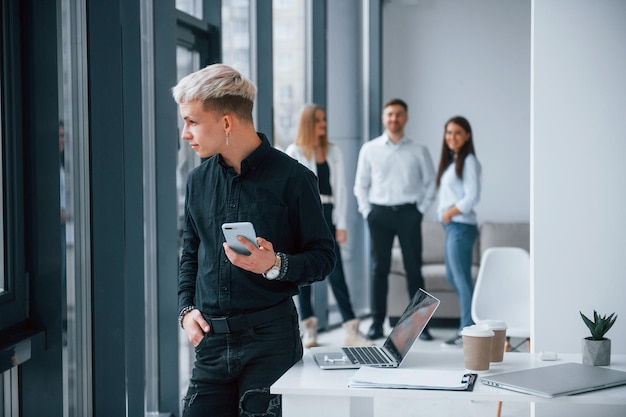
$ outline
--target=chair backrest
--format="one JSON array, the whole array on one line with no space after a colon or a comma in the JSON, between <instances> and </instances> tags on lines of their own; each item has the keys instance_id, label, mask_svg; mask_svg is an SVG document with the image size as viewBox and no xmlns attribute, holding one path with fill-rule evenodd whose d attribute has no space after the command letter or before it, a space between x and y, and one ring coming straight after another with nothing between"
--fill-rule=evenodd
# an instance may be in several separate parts
<instances>
[{"instance_id":1,"label":"chair backrest","mask_svg":"<svg viewBox=\"0 0 626 417\"><path fill-rule=\"evenodd\" d=\"M483 254L473 295L471 310L472 317L475 322L482 320L504 320L508 325L507 336L530 338L530 257L526 250L514 247L494 247L486 250Z\"/></svg>"}]
</instances>

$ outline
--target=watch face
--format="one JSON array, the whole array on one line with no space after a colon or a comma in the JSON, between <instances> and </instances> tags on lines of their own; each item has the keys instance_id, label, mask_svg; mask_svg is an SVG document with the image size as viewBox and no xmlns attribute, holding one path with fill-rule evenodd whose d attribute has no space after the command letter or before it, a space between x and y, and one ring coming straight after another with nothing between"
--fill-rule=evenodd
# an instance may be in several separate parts
<instances>
[{"instance_id":1,"label":"watch face","mask_svg":"<svg viewBox=\"0 0 626 417\"><path fill-rule=\"evenodd\" d=\"M278 277L279 273L279 269L278 269L274 267L273 268L268 271L268 272L264 274L266 279L274 279Z\"/></svg>"}]
</instances>

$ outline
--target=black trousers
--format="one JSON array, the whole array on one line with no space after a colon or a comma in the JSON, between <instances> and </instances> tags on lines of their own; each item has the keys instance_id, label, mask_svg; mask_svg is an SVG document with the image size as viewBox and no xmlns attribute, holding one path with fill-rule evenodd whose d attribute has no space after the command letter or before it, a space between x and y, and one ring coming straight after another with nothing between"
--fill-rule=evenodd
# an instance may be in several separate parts
<instances>
[{"instance_id":1,"label":"black trousers","mask_svg":"<svg viewBox=\"0 0 626 417\"><path fill-rule=\"evenodd\" d=\"M412 298L419 288L424 288L424 281L421 273L422 259L422 235L421 230L422 214L417 208L415 203L396 206L385 206L373 205L367 219L370 235L372 269L371 280L371 311L374 325L383 325L387 311L388 276L390 271L392 247L395 236L398 236L406 273L408 300Z\"/></svg>"}]
</instances>

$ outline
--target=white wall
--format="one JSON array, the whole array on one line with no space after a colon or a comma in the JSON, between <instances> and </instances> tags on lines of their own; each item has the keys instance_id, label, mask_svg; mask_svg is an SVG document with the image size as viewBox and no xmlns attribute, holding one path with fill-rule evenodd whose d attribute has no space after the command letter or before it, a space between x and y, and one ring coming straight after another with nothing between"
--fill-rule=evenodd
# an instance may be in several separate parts
<instances>
[{"instance_id":1,"label":"white wall","mask_svg":"<svg viewBox=\"0 0 626 417\"><path fill-rule=\"evenodd\" d=\"M468 118L473 128L477 155L483 167L483 195L477 209L479 221L530 221L530 2L526 0L422 0L406 1L392 0L383 7L383 100L397 97L403 98L409 104L409 122L406 129L407 135L428 146L436 168L440 159L444 122L458 113ZM426 216L434 219L432 208Z\"/></svg>"},{"instance_id":2,"label":"white wall","mask_svg":"<svg viewBox=\"0 0 626 417\"><path fill-rule=\"evenodd\" d=\"M613 353L626 353L626 272L623 261L626 257L626 188L622 183L625 170L622 160L626 152L626 140L623 129L626 107L626 2L622 0L421 0L407 1L391 0L383 9L383 94L386 99L397 95L408 101L410 107L407 133L428 146L435 160L439 159L443 122L456 113L467 116L474 128L478 156L483 165L483 199L477 209L480 220L530 220L532 227L532 258L534 306L534 349L580 353L580 339L588 334L577 312L618 313L619 318L608 336L613 339ZM530 188L531 168L531 93L533 110L532 147L532 192ZM534 37L534 50L529 49L531 32ZM534 85L530 85L531 59Z\"/></svg>"},{"instance_id":3,"label":"white wall","mask_svg":"<svg viewBox=\"0 0 626 417\"><path fill-rule=\"evenodd\" d=\"M624 267L626 258L626 188L624 184L626 145L624 126L626 111L626 2L619 0L534 0L534 50L533 87L534 123L532 143L533 176L532 232L535 308L535 347L537 351L546 350L580 353L580 338L588 335L579 315L579 309L590 315L595 308L601 313L617 312L619 317L609 333L614 353L626 353L626 271Z\"/></svg>"}]
</instances>

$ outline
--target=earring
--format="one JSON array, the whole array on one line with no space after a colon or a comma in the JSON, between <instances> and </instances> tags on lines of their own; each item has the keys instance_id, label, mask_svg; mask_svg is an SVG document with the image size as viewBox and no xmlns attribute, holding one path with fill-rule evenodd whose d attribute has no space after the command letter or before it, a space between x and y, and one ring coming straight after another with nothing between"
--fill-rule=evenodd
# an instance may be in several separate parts
<instances>
[{"instance_id":1,"label":"earring","mask_svg":"<svg viewBox=\"0 0 626 417\"><path fill-rule=\"evenodd\" d=\"M226 133L226 145L229 146L229 133Z\"/></svg>"}]
</instances>

